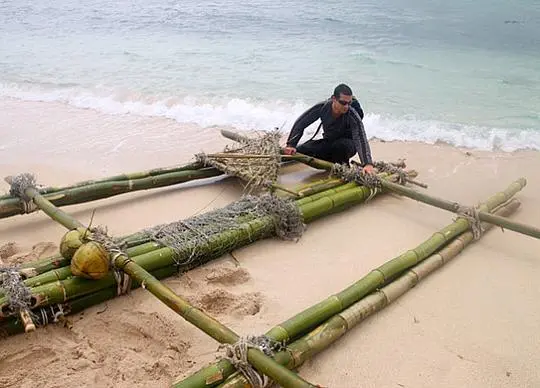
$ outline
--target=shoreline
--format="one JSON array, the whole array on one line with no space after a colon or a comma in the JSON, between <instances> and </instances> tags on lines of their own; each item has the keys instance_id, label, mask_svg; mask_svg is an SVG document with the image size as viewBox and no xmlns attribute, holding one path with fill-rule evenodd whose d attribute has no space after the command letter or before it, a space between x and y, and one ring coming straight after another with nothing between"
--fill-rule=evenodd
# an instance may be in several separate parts
<instances>
[{"instance_id":1,"label":"shoreline","mask_svg":"<svg viewBox=\"0 0 540 388\"><path fill-rule=\"evenodd\" d=\"M8 145L0 145L0 160L14 159L13 152L17 153L23 150L26 144L33 151L43 151L34 149L36 140L51 149L50 156L73 154L73 146L77 146L82 158L89 157L98 150L100 156L111 159L117 156L123 158L126 153L139 153L144 157L149 157L153 153L172 152L176 146L180 152L186 151L182 139L187 139L190 145L195 145L201 151L213 148L213 142L218 142L221 147L226 143L225 139L220 139L219 130L223 128L239 131L246 131L230 125L219 125L201 126L193 122L180 122L173 118L157 115L150 115L127 113L104 113L95 108L82 108L58 101L30 101L7 97L0 97L0 114L6 115L6 122L0 126L0 130L6 131ZM403 135L394 134L395 139L387 139L387 127L375 128L380 123L372 123L367 117L365 123L371 143L411 143L435 146L447 145L467 152L486 152L502 154L519 154L523 152L540 152L532 146L520 146L516 149L506 151L497 142L490 150L484 147L461 145L439 138L435 140L419 139L397 139ZM20 131L17 127L22 123L31 126L41 125L40 135L31 143L25 143L21 135L31 138L34 134L24 131L13 139L13 131ZM317 128L313 125L306 129L302 142L307 140ZM52 132L53 139L61 141L54 143L45 134L46 132ZM284 138L288 135L288 130L281 130ZM28 111L36 111L34 117L28 115ZM460 133L463 138L467 136L463 128ZM96 123L101 123L103 131L96 127ZM18 143L17 147L10 147L10 143ZM105 168L101 167L100 173L107 173ZM392 131L399 131L398 124ZM58 121L63 125L58 129ZM495 132L488 136L498 136ZM261 128L262 131L274 128ZM440 133L443 139L447 135ZM102 138L105 134L111 138ZM378 135L376 130L382 130ZM86 170L91 166L85 165ZM30 123L23 123L29 119ZM507 139L512 142L516 139Z\"/></svg>"}]
</instances>

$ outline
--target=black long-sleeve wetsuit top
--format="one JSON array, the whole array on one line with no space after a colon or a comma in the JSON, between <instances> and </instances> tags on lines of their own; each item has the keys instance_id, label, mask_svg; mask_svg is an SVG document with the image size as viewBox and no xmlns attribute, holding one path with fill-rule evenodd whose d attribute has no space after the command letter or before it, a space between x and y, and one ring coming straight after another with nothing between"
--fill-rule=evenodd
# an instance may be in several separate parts
<instances>
[{"instance_id":1,"label":"black long-sleeve wetsuit top","mask_svg":"<svg viewBox=\"0 0 540 388\"><path fill-rule=\"evenodd\" d=\"M292 128L287 142L287 146L296 148L297 144L303 135L304 129L306 128L318 119L321 119L323 130L323 139L334 140L345 137L353 140L354 144L362 165L371 164L373 163L369 144L362 121L364 114L357 100L353 98L353 103L349 108L347 112L336 119L332 115L332 100L328 99L317 104L303 113L296 121Z\"/></svg>"}]
</instances>

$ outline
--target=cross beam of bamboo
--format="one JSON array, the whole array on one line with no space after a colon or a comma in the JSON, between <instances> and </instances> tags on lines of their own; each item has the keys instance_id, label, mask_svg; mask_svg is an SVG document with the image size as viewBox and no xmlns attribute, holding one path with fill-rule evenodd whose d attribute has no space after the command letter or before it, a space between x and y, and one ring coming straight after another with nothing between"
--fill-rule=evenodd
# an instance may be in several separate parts
<instances>
[{"instance_id":1,"label":"cross beam of bamboo","mask_svg":"<svg viewBox=\"0 0 540 388\"><path fill-rule=\"evenodd\" d=\"M416 247L388 261L372 271L345 289L310 307L267 331L265 335L271 339L279 342L284 341L289 343L360 300L370 293L383 286L402 273L421 262L439 250L460 235L469 229L469 224L466 219L460 218L435 233L428 239ZM224 377L234 373L234 367L226 360L221 360L220 362L203 369L182 381L174 384L174 388L187 388L214 387L224 380ZM482 209L490 212L509 200L521 189L512 183L507 189L490 197L481 205ZM203 384L206 380L215 382L211 384ZM216 377L221 376L221 380Z\"/></svg>"},{"instance_id":2,"label":"cross beam of bamboo","mask_svg":"<svg viewBox=\"0 0 540 388\"><path fill-rule=\"evenodd\" d=\"M386 307L415 287L418 283L453 259L463 250L474 241L473 233L469 231L462 234L435 254L413 267L385 286L373 292L304 335L287 346L286 350L275 354L274 358L281 364L291 369L297 369L306 361L330 346L351 330L370 316ZM246 381L240 374L232 377L217 387L222 388L245 388ZM517 210L520 205L519 201L513 199L496 210L497 215L508 216ZM486 225L486 230L490 229L494 225Z\"/></svg>"},{"instance_id":3,"label":"cross beam of bamboo","mask_svg":"<svg viewBox=\"0 0 540 388\"><path fill-rule=\"evenodd\" d=\"M66 279L72 275L69 266L54 271L50 271L39 276L25 280L25 285L31 287L34 300L33 308L43 308L47 305L63 304L67 311L80 311L83 307L100 302L103 298L112 298L118 295L116 286L111 296L110 291L116 282L114 277L111 273L102 279L90 281L79 278ZM344 209L348 207L368 200L373 194L370 189L350 182L335 188L320 187L313 192L311 196L302 198L295 201L299 207L305 222L309 223L318 218ZM135 244L128 246L125 252L134 261L157 278L167 277L176 271L175 262L172 249L153 242L147 242L140 245ZM237 241L235 248L274 234L274 220L270 215L262 219L254 220L244 224L231 235L230 231L225 233L226 237ZM17 321L7 318L9 314L3 315L0 308L0 321L5 320L0 327L0 332L16 334L25 328ZM224 253L214 251L212 247L214 241L221 241L223 236L211 236L207 246L203 247L208 259L217 257ZM57 268L57 262L55 258L37 262L30 267L37 271L45 267L52 268ZM140 241L136 234L125 237L123 241ZM381 178L388 179L397 179L397 176L380 173ZM0 296L0 307L5 306L6 300ZM184 258L188 258L191 253L187 250ZM413 177L417 174L412 170L409 175ZM191 267L187 265L182 269L186 270ZM133 284L137 284L137 279L133 279Z\"/></svg>"},{"instance_id":4,"label":"cross beam of bamboo","mask_svg":"<svg viewBox=\"0 0 540 388\"><path fill-rule=\"evenodd\" d=\"M124 254L114 255L113 262L114 266L124 271L132 278L140 282L142 287L146 289L166 305L185 319L207 334L221 343L235 344L240 337L230 329L202 311L194 307L163 284L151 274ZM284 367L258 349L248 348L247 360L262 374L269 376L272 380L285 387L298 388L311 388L316 386L309 383L293 372ZM57 207L40 194L35 187L29 187L24 190L24 194L33 201L42 210L54 220L70 230L80 227L86 228L83 224ZM32 321L27 323L29 330L36 330ZM28 312L21 309L21 317L24 321ZM9 176L6 180L11 183Z\"/></svg>"},{"instance_id":5,"label":"cross beam of bamboo","mask_svg":"<svg viewBox=\"0 0 540 388\"><path fill-rule=\"evenodd\" d=\"M216 340L221 343L234 344L240 339L236 333L202 311L194 307L162 283L148 272L125 256L119 256L115 261L115 266L121 269L133 278L141 282L142 287L146 289L174 311L188 321ZM276 362L270 357L265 355L261 350L254 348L248 348L247 360L262 374L269 376L282 387L316 387Z\"/></svg>"},{"instance_id":6,"label":"cross beam of bamboo","mask_svg":"<svg viewBox=\"0 0 540 388\"><path fill-rule=\"evenodd\" d=\"M458 214L466 207L458 203L439 198L395 183L384 180L379 180L382 187L387 190L407 197L423 203L437 207ZM509 220L507 218L499 216L482 211L477 212L479 220L535 238L540 239L540 229L536 227ZM298 153L292 156L298 161L313 167L332 171L333 163ZM241 141L246 138L231 131L225 130L221 130L222 135L236 141ZM526 178L520 178L515 184L525 187L526 183Z\"/></svg>"}]
</instances>

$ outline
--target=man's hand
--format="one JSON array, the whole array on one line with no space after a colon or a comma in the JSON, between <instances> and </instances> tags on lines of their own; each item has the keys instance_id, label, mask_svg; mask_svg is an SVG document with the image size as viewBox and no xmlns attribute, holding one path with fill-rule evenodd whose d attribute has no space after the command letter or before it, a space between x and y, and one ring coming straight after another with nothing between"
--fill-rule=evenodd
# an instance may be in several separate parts
<instances>
[{"instance_id":1,"label":"man's hand","mask_svg":"<svg viewBox=\"0 0 540 388\"><path fill-rule=\"evenodd\" d=\"M286 147L283 149L283 153L286 155L292 155L296 153L296 149L293 147Z\"/></svg>"},{"instance_id":2,"label":"man's hand","mask_svg":"<svg viewBox=\"0 0 540 388\"><path fill-rule=\"evenodd\" d=\"M369 164L363 167L363 173L368 174L373 174L374 172L374 167L370 164Z\"/></svg>"}]
</instances>

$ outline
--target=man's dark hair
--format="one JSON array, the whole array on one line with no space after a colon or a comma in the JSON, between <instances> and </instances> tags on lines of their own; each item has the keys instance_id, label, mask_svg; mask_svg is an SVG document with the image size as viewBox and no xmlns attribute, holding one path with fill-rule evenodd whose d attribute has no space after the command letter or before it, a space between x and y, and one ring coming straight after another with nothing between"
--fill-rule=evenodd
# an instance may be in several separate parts
<instances>
[{"instance_id":1,"label":"man's dark hair","mask_svg":"<svg viewBox=\"0 0 540 388\"><path fill-rule=\"evenodd\" d=\"M333 94L335 98L339 98L341 94L349 96L353 96L351 95L353 94L351 89L348 85L344 84L339 84L334 90L334 94Z\"/></svg>"}]
</instances>

